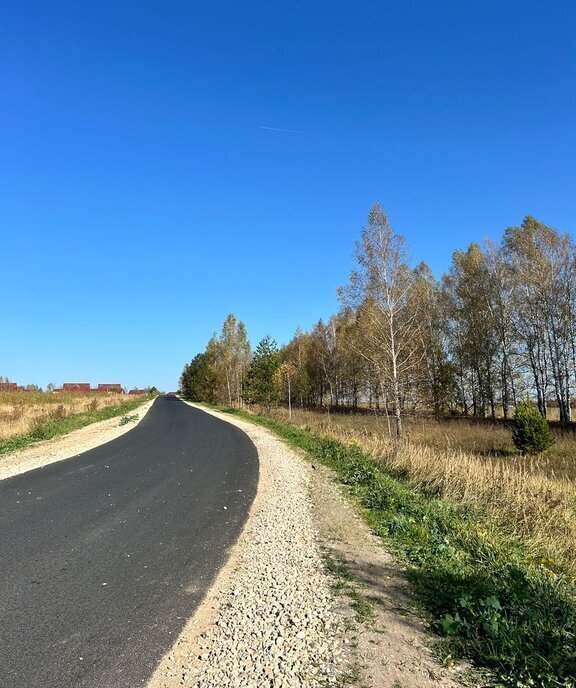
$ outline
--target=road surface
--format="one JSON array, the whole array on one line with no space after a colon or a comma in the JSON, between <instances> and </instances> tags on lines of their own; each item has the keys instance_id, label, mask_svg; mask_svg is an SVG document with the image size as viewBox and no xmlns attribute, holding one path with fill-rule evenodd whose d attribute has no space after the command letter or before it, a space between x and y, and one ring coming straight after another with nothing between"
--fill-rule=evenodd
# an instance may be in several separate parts
<instances>
[{"instance_id":1,"label":"road surface","mask_svg":"<svg viewBox=\"0 0 576 688\"><path fill-rule=\"evenodd\" d=\"M0 688L115 688L143 686L201 600L239 534L256 491L259 464L256 449L247 436L239 430L172 397L159 397L139 425L118 439L83 454L0 482Z\"/></svg>"}]
</instances>

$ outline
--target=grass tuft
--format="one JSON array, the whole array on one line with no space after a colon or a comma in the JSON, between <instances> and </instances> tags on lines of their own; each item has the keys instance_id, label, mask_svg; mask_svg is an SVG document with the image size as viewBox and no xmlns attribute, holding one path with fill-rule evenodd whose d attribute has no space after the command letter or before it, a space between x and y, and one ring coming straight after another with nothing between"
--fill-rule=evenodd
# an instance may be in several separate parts
<instances>
[{"instance_id":1,"label":"grass tuft","mask_svg":"<svg viewBox=\"0 0 576 688\"><path fill-rule=\"evenodd\" d=\"M350 572L346 563L343 559L337 558L327 552L323 553L324 564L326 568L333 576L333 592L348 597L350 604L355 614L355 619L357 623L368 623L373 621L375 617L374 606L373 602L363 595L361 586Z\"/></svg>"}]
</instances>

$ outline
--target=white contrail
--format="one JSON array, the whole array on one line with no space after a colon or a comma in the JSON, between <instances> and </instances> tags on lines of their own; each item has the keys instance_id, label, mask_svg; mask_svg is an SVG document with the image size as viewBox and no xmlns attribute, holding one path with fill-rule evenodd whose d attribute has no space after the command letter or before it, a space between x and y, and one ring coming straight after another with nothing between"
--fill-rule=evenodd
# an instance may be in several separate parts
<instances>
[{"instance_id":1,"label":"white contrail","mask_svg":"<svg viewBox=\"0 0 576 688\"><path fill-rule=\"evenodd\" d=\"M259 128L265 130L280 132L287 133L301 134L305 134L308 133L304 131L281 128L264 126L260 126Z\"/></svg>"}]
</instances>

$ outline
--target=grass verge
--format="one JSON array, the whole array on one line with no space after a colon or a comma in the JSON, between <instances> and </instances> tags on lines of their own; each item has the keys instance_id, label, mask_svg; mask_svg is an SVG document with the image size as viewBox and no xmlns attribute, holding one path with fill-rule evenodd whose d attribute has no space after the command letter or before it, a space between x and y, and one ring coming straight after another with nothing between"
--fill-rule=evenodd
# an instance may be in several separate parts
<instances>
[{"instance_id":1,"label":"grass verge","mask_svg":"<svg viewBox=\"0 0 576 688\"><path fill-rule=\"evenodd\" d=\"M141 397L137 399L132 399L117 405L104 407L66 416L36 425L28 433L22 434L0 441L0 455L9 452L21 449L35 442L50 439L73 431L99 421L107 420L114 417L123 415L137 408L149 399L143 400Z\"/></svg>"},{"instance_id":2,"label":"grass verge","mask_svg":"<svg viewBox=\"0 0 576 688\"><path fill-rule=\"evenodd\" d=\"M231 409L220 409L270 429L292 445L305 451L309 458L331 468L357 501L367 522L393 553L407 565L409 577L435 631L445 638L446 655L468 658L479 668L489 669L493 678L490 685L523 688L532 686L574 688L576 684L576 591L572 582L549 568L549 562L535 559L530 547L489 518L482 508L463 505L412 484L384 459L377 460L352 443L346 444L270 418Z\"/></svg>"}]
</instances>

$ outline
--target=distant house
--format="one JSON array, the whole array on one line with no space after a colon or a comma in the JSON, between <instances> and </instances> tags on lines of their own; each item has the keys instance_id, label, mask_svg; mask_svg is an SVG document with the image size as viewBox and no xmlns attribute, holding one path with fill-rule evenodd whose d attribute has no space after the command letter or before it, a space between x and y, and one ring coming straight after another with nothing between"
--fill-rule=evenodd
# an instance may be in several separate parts
<instances>
[{"instance_id":1,"label":"distant house","mask_svg":"<svg viewBox=\"0 0 576 688\"><path fill-rule=\"evenodd\" d=\"M0 391L18 391L18 387L17 383L13 382L0 382Z\"/></svg>"},{"instance_id":2,"label":"distant house","mask_svg":"<svg viewBox=\"0 0 576 688\"><path fill-rule=\"evenodd\" d=\"M64 383L62 387L62 391L83 392L90 392L91 388L90 383Z\"/></svg>"},{"instance_id":3,"label":"distant house","mask_svg":"<svg viewBox=\"0 0 576 688\"><path fill-rule=\"evenodd\" d=\"M140 389L134 388L133 390L132 388L129 392L130 395L140 395L145 394L145 390L144 389Z\"/></svg>"},{"instance_id":4,"label":"distant house","mask_svg":"<svg viewBox=\"0 0 576 688\"><path fill-rule=\"evenodd\" d=\"M97 391L100 392L113 393L124 394L124 390L120 384L116 383L102 383L98 385Z\"/></svg>"}]
</instances>

